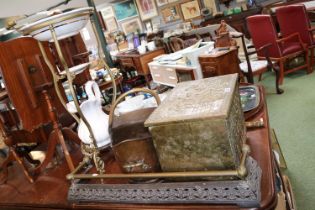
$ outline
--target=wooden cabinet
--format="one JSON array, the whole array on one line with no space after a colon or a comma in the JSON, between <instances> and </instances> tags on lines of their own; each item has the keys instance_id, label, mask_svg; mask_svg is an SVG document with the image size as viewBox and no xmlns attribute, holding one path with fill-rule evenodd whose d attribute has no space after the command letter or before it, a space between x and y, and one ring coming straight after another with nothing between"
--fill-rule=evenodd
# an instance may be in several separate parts
<instances>
[{"instance_id":1,"label":"wooden cabinet","mask_svg":"<svg viewBox=\"0 0 315 210\"><path fill-rule=\"evenodd\" d=\"M165 53L164 48L158 48L158 49L144 53L145 54L140 54L136 51L121 53L117 54L116 57L120 64L121 68L128 69L132 68L136 70L138 74L139 75L144 75L146 80L148 83L149 79L150 71L148 65L148 63L152 61L153 59L154 58L160 55Z\"/></svg>"},{"instance_id":2,"label":"wooden cabinet","mask_svg":"<svg viewBox=\"0 0 315 210\"><path fill-rule=\"evenodd\" d=\"M224 51L220 51L214 54L208 54L200 55L199 57L199 61L201 66L202 72L204 78L216 76L221 75L236 73L240 73L239 63L238 56L238 52L237 48L232 48L232 49Z\"/></svg>"},{"instance_id":3,"label":"wooden cabinet","mask_svg":"<svg viewBox=\"0 0 315 210\"><path fill-rule=\"evenodd\" d=\"M149 66L153 81L157 83L166 85L174 87L179 82L190 80L194 80L195 78L195 73L196 69L193 67L184 66L178 65L163 65L156 62L153 62L149 63Z\"/></svg>"}]
</instances>

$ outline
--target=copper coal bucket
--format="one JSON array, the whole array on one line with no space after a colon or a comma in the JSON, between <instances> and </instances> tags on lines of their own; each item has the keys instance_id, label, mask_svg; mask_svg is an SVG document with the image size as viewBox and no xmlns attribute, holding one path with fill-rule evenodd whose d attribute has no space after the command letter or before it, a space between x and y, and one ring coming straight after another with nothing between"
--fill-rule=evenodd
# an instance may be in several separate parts
<instances>
[{"instance_id":1,"label":"copper coal bucket","mask_svg":"<svg viewBox=\"0 0 315 210\"><path fill-rule=\"evenodd\" d=\"M133 111L117 116L114 115L114 111L118 103L122 101L126 96L132 93L141 92L145 92L151 94L155 99L158 105L160 104L160 99L158 95L154 92L147 89L136 88L127 92L120 96L112 106L109 116L109 131L111 138L112 143L112 147L116 160L124 173L132 173L155 172L159 171L160 169L159 163L153 143L151 135L148 128L144 127L144 121L148 118L155 108L144 108L139 110Z\"/></svg>"}]
</instances>

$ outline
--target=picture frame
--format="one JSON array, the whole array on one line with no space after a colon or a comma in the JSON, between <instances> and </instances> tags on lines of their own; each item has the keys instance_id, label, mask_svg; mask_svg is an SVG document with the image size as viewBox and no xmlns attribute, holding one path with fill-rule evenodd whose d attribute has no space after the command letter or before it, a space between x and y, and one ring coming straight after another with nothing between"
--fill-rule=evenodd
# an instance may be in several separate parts
<instances>
[{"instance_id":1,"label":"picture frame","mask_svg":"<svg viewBox=\"0 0 315 210\"><path fill-rule=\"evenodd\" d=\"M181 19L181 17L179 5L172 5L167 7L166 7L161 10L161 12L163 19L164 22L167 23L179 20Z\"/></svg>"},{"instance_id":2,"label":"picture frame","mask_svg":"<svg viewBox=\"0 0 315 210\"><path fill-rule=\"evenodd\" d=\"M159 15L158 14L157 8L155 4L154 0L136 0L136 1L138 8L139 13L142 20L147 20L152 18Z\"/></svg>"},{"instance_id":3,"label":"picture frame","mask_svg":"<svg viewBox=\"0 0 315 210\"><path fill-rule=\"evenodd\" d=\"M218 11L218 7L216 1L217 0L203 0L205 7L210 11L212 15L217 13Z\"/></svg>"},{"instance_id":4,"label":"picture frame","mask_svg":"<svg viewBox=\"0 0 315 210\"><path fill-rule=\"evenodd\" d=\"M114 11L112 7L113 6L109 6L105 7L101 9L100 8L100 12L102 16L103 20L107 20L105 19L113 17L115 16Z\"/></svg>"},{"instance_id":5,"label":"picture frame","mask_svg":"<svg viewBox=\"0 0 315 210\"><path fill-rule=\"evenodd\" d=\"M141 32L143 31L142 24L139 18L135 18L128 20L121 23L121 27L123 31L125 34L126 35L140 31Z\"/></svg>"},{"instance_id":6,"label":"picture frame","mask_svg":"<svg viewBox=\"0 0 315 210\"><path fill-rule=\"evenodd\" d=\"M138 16L138 12L134 0L124 0L126 1L119 2L114 4L113 6L115 14L117 21L122 21L133 17Z\"/></svg>"},{"instance_id":7,"label":"picture frame","mask_svg":"<svg viewBox=\"0 0 315 210\"><path fill-rule=\"evenodd\" d=\"M168 0L156 0L156 3L158 7L160 7L168 4L169 3Z\"/></svg>"},{"instance_id":8,"label":"picture frame","mask_svg":"<svg viewBox=\"0 0 315 210\"><path fill-rule=\"evenodd\" d=\"M117 22L115 18L116 17L111 17L109 18L108 18L104 20L106 28L108 32L114 32L118 30L118 27Z\"/></svg>"},{"instance_id":9,"label":"picture frame","mask_svg":"<svg viewBox=\"0 0 315 210\"><path fill-rule=\"evenodd\" d=\"M182 14L185 21L200 17L201 15L200 6L198 0L194 0L192 1L191 1L180 4Z\"/></svg>"},{"instance_id":10,"label":"picture frame","mask_svg":"<svg viewBox=\"0 0 315 210\"><path fill-rule=\"evenodd\" d=\"M146 21L144 22L145 30L148 32L152 32L153 28L153 26L151 20Z\"/></svg>"}]
</instances>

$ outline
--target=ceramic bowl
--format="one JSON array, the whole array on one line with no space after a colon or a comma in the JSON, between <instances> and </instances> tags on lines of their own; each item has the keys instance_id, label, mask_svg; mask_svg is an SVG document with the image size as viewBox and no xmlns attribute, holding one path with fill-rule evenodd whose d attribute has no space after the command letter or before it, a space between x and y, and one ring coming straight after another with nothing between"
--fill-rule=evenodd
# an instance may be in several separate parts
<instances>
[{"instance_id":1,"label":"ceramic bowl","mask_svg":"<svg viewBox=\"0 0 315 210\"><path fill-rule=\"evenodd\" d=\"M91 13L93 9L89 7L85 7L87 8L82 8L73 10L46 18L42 19L30 24L28 24L18 30L25 35L30 35L36 39L40 41L53 41L52 35L48 26L52 25L56 33L57 39L63 39L74 35L78 33L83 28L84 28L88 21Z\"/></svg>"}]
</instances>

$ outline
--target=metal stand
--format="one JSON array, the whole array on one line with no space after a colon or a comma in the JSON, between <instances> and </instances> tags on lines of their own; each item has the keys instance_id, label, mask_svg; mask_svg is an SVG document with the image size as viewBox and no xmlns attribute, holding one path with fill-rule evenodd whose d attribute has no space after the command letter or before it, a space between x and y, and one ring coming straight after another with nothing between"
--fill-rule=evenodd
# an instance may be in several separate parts
<instances>
[{"instance_id":1,"label":"metal stand","mask_svg":"<svg viewBox=\"0 0 315 210\"><path fill-rule=\"evenodd\" d=\"M58 56L63 66L66 73L65 75L60 75L54 70L53 66L50 62L44 49L41 42L38 42L40 49L45 61L49 68L52 74L54 82L54 86L58 97L62 104L67 111L66 103L61 94L58 83L59 83L61 79L65 79L68 81L71 94L74 101L75 106L77 110L79 117L76 114L70 113L73 118L79 123L83 121L87 127L90 134L91 144L82 146L82 152L84 155L83 161L79 165L77 168L70 170L75 173L79 171L84 165L90 163L90 161L93 161L99 174L102 175L105 171L104 167L104 163L99 156L99 150L94 136L93 131L90 125L83 114L80 108L79 102L76 96L76 93L73 87L73 81L75 77L75 73L71 73L63 55L61 49L55 29L55 24L57 24L61 21L65 21L85 15L89 15L93 14L91 9L88 13L80 14L72 14L61 18L51 19L50 20L34 26L23 32L27 34L42 28L47 27L49 28L54 43L57 51ZM106 63L103 49L101 46L101 42L97 32L94 19L90 19L91 21L98 45L99 63L103 65L105 69L107 69L110 75L113 87L114 93L112 103L116 101L117 90L114 76L110 69Z\"/></svg>"}]
</instances>

